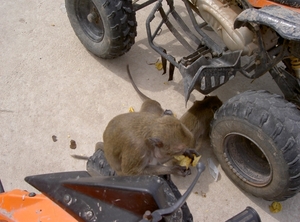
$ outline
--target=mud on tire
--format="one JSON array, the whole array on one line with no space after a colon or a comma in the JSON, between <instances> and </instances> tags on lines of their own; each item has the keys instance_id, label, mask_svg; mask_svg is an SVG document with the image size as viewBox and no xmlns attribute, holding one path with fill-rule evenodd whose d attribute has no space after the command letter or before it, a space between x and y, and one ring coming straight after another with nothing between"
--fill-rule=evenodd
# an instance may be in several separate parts
<instances>
[{"instance_id":1,"label":"mud on tire","mask_svg":"<svg viewBox=\"0 0 300 222\"><path fill-rule=\"evenodd\" d=\"M265 91L247 91L232 98L221 107L215 115L214 119L211 126L211 138L214 152L218 159L220 164L227 175L237 186L254 195L269 200L273 200L282 201L298 193L300 189L300 112L295 105L286 101L280 96L271 94Z\"/></svg>"},{"instance_id":2,"label":"mud on tire","mask_svg":"<svg viewBox=\"0 0 300 222\"><path fill-rule=\"evenodd\" d=\"M137 24L136 22L135 13L132 8L132 0L65 0L66 9L71 24L75 33L84 46L92 53L101 58L110 59L118 57L129 51L134 42L136 34L136 28Z\"/></svg>"}]
</instances>

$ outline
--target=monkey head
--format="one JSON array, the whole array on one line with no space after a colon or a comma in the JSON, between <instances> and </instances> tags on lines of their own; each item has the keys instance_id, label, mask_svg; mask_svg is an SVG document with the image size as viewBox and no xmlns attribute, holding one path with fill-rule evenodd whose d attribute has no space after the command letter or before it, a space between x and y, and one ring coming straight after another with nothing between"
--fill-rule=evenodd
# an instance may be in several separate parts
<instances>
[{"instance_id":1,"label":"monkey head","mask_svg":"<svg viewBox=\"0 0 300 222\"><path fill-rule=\"evenodd\" d=\"M156 130L152 130L152 135L148 138L148 142L154 147L154 155L157 159L160 164L162 164L170 160L174 155L178 155L183 154L186 150L190 148L194 148L195 144L195 140L193 134L176 118L172 116L166 115L156 119L154 126Z\"/></svg>"}]
</instances>

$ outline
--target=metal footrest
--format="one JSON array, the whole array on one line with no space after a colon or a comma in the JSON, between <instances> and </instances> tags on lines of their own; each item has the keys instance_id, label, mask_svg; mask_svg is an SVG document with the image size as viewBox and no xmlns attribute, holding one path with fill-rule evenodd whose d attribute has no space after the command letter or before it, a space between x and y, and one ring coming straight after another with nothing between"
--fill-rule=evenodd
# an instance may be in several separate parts
<instances>
[{"instance_id":1,"label":"metal footrest","mask_svg":"<svg viewBox=\"0 0 300 222\"><path fill-rule=\"evenodd\" d=\"M204 94L208 94L228 81L233 78L238 70L240 69L241 65L240 63L241 51L234 51L236 52L224 53L221 57L215 58L207 58L202 56L190 65L186 66L182 63L180 64L179 69L183 77L184 81L184 86L185 102L187 102L190 96L190 93L195 89Z\"/></svg>"}]
</instances>

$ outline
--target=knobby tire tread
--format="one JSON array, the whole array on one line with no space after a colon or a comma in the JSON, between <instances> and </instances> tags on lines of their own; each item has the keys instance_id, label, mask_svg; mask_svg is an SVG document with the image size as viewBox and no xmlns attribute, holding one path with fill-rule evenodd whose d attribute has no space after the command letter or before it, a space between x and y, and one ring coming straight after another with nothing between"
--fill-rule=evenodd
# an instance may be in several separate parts
<instances>
[{"instance_id":1,"label":"knobby tire tread","mask_svg":"<svg viewBox=\"0 0 300 222\"><path fill-rule=\"evenodd\" d=\"M282 96L272 94L266 91L247 91L236 96L228 100L217 112L214 117L214 122L219 118L230 116L234 116L246 120L257 127L261 128L275 143L276 145L281 151L285 160L289 167L289 179L288 186L285 191L274 199L284 200L296 194L300 189L300 116L299 111L295 105L284 100Z\"/></svg>"},{"instance_id":2,"label":"knobby tire tread","mask_svg":"<svg viewBox=\"0 0 300 222\"><path fill-rule=\"evenodd\" d=\"M103 3L103 7L107 9L111 23L110 28L113 34L111 44L111 51L104 57L107 59L112 59L120 56L124 54L129 51L135 42L136 30L137 24L135 16L135 12L132 9L132 5L131 1L125 0L108 0Z\"/></svg>"},{"instance_id":3,"label":"knobby tire tread","mask_svg":"<svg viewBox=\"0 0 300 222\"><path fill-rule=\"evenodd\" d=\"M103 9L99 10L98 8L99 14L101 10L104 13L101 16L107 17L107 24L103 26L105 34L103 38L100 43L93 42L85 33L82 28L80 23L77 18L76 11L76 7L77 1L71 0L65 0L66 4L67 13L71 24L75 33L83 45L92 53L101 58L106 59L113 59L123 55L124 54L129 51L135 42L135 38L137 34L136 30L137 24L135 15L135 11L133 11L132 0L92 0L95 4L97 8L100 7Z\"/></svg>"}]
</instances>

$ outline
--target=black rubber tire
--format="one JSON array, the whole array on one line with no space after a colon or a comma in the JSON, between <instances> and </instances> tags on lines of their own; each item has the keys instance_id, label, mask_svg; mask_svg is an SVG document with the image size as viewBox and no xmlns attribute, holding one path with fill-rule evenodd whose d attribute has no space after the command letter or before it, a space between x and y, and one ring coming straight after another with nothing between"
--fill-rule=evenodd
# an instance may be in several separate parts
<instances>
[{"instance_id":1,"label":"black rubber tire","mask_svg":"<svg viewBox=\"0 0 300 222\"><path fill-rule=\"evenodd\" d=\"M215 154L222 168L230 179L239 187L255 196L274 201L281 201L293 196L299 192L300 188L300 112L295 105L286 101L281 96L275 95L265 91L247 91L232 98L224 104L217 112L211 125L211 140Z\"/></svg>"},{"instance_id":2,"label":"black rubber tire","mask_svg":"<svg viewBox=\"0 0 300 222\"><path fill-rule=\"evenodd\" d=\"M99 57L105 59L112 59L120 56L130 50L135 41L137 23L131 0L65 0L65 4L69 20L75 33L87 50Z\"/></svg>"},{"instance_id":3,"label":"black rubber tire","mask_svg":"<svg viewBox=\"0 0 300 222\"><path fill-rule=\"evenodd\" d=\"M98 149L92 156L90 156L86 164L86 168L89 173L93 176L116 176L116 172L111 168L106 159L104 153L102 149Z\"/></svg>"}]
</instances>

